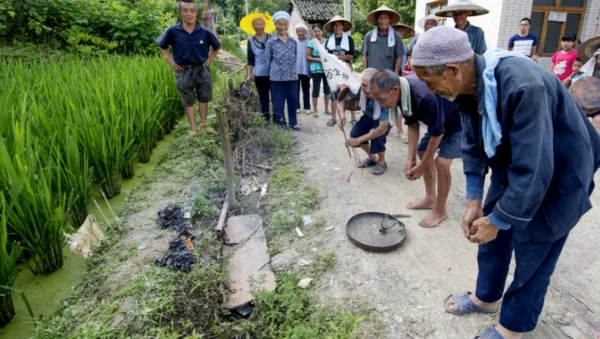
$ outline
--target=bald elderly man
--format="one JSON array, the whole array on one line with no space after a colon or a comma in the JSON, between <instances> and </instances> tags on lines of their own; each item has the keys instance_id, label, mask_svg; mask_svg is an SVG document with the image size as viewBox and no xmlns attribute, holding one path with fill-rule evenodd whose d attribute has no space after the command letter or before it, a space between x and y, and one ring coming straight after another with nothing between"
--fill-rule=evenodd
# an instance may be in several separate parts
<instances>
[{"instance_id":1,"label":"bald elderly man","mask_svg":"<svg viewBox=\"0 0 600 339\"><path fill-rule=\"evenodd\" d=\"M500 312L499 324L489 328L479 337L488 338L520 339L524 333L534 330L541 312L550 279L570 231L592 206L589 197L594 188L593 176L600 166L600 138L575 101L555 76L525 56L497 49L487 51L484 56L474 55L466 33L446 26L433 28L422 35L414 49L412 62L416 75L427 84L429 90L458 104L463 126L463 162L467 185L467 208L462 224L465 237L471 242L479 245L476 291L449 295L443 304L448 313L457 315ZM504 289L513 250L516 263L513 281L505 293ZM493 172L486 200L482 202L484 179L489 169Z\"/></svg>"}]
</instances>

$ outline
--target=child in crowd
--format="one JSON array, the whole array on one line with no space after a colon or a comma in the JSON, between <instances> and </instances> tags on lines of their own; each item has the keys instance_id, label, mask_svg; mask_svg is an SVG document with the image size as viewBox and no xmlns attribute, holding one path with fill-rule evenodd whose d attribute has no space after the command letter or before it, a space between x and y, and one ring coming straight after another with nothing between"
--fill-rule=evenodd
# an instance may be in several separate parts
<instances>
[{"instance_id":1,"label":"child in crowd","mask_svg":"<svg viewBox=\"0 0 600 339\"><path fill-rule=\"evenodd\" d=\"M572 74L567 78L566 78L563 82L568 89L574 82L584 77L585 75L581 70L582 67L584 63L583 62L579 57L574 61L572 68Z\"/></svg>"},{"instance_id":2,"label":"child in crowd","mask_svg":"<svg viewBox=\"0 0 600 339\"><path fill-rule=\"evenodd\" d=\"M573 64L578 57L578 53L576 49L574 49L577 41L575 34L569 34L562 37L561 42L562 50L555 53L551 59L552 63L552 71L562 82L566 79L572 74L573 70Z\"/></svg>"}]
</instances>

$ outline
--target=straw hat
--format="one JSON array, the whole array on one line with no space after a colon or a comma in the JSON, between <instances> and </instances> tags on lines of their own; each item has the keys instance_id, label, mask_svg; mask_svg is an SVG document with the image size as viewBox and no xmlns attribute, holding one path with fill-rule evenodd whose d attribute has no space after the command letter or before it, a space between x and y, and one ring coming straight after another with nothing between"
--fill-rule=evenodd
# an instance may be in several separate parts
<instances>
[{"instance_id":1,"label":"straw hat","mask_svg":"<svg viewBox=\"0 0 600 339\"><path fill-rule=\"evenodd\" d=\"M271 16L267 14L259 13L251 13L242 18L240 22L240 29L244 32L250 35L255 35L256 33L253 27L254 21L259 20L263 21L265 24L265 33L269 34L273 33L276 29Z\"/></svg>"},{"instance_id":2,"label":"straw hat","mask_svg":"<svg viewBox=\"0 0 600 339\"><path fill-rule=\"evenodd\" d=\"M395 30L398 28L404 28L407 30L407 34L402 38L410 38L414 36L415 32L415 31L412 27L407 25L400 22L400 23L395 24L392 26L394 29Z\"/></svg>"},{"instance_id":3,"label":"straw hat","mask_svg":"<svg viewBox=\"0 0 600 339\"><path fill-rule=\"evenodd\" d=\"M435 13L436 16L441 17L453 17L453 12L462 11L470 11L469 16L475 16L484 15L490 12L486 9L480 6L475 4L468 0L451 0L446 8L444 8Z\"/></svg>"},{"instance_id":4,"label":"straw hat","mask_svg":"<svg viewBox=\"0 0 600 339\"><path fill-rule=\"evenodd\" d=\"M329 32L333 33L333 27L336 22L342 22L344 26L344 32L347 32L351 30L352 26L353 26L351 22L344 18L338 15L336 15L328 22L322 27Z\"/></svg>"},{"instance_id":5,"label":"straw hat","mask_svg":"<svg viewBox=\"0 0 600 339\"><path fill-rule=\"evenodd\" d=\"M431 20L433 20L437 22L437 25L439 25L439 20L437 16L435 15L429 15L420 19L417 24L421 29L425 29L425 25L426 21Z\"/></svg>"},{"instance_id":6,"label":"straw hat","mask_svg":"<svg viewBox=\"0 0 600 339\"><path fill-rule=\"evenodd\" d=\"M386 13L390 16L391 20L390 21L390 25L394 25L398 23L400 20L400 14L395 11L384 5L369 13L367 17L367 21L370 25L377 26L377 18L380 13Z\"/></svg>"},{"instance_id":7,"label":"straw hat","mask_svg":"<svg viewBox=\"0 0 600 339\"><path fill-rule=\"evenodd\" d=\"M600 36L596 36L596 37L586 40L578 49L578 54L580 59L585 63L591 58L592 58L595 52L599 49L600 49Z\"/></svg>"}]
</instances>

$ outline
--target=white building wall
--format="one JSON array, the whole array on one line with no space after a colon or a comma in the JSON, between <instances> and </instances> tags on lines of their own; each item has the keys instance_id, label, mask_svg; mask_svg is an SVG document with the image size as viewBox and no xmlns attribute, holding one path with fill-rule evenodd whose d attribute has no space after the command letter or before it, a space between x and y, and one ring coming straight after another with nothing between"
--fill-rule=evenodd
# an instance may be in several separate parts
<instances>
[{"instance_id":1,"label":"white building wall","mask_svg":"<svg viewBox=\"0 0 600 339\"><path fill-rule=\"evenodd\" d=\"M497 47L502 48L508 48L509 38L518 33L520 20L523 18L530 17L532 8L533 0L504 0L502 6L501 24L497 40Z\"/></svg>"},{"instance_id":2,"label":"white building wall","mask_svg":"<svg viewBox=\"0 0 600 339\"><path fill-rule=\"evenodd\" d=\"M584 21L583 26L581 32L581 38L582 42L593 37L600 35L600 0L587 0L587 6L586 11L584 15Z\"/></svg>"}]
</instances>

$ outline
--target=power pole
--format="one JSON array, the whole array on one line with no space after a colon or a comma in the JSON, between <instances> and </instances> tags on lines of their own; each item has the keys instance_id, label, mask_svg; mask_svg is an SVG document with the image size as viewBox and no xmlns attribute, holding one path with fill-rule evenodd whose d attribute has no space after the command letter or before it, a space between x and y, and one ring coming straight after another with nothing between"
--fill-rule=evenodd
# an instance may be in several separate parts
<instances>
[{"instance_id":1,"label":"power pole","mask_svg":"<svg viewBox=\"0 0 600 339\"><path fill-rule=\"evenodd\" d=\"M344 18L349 21L351 22L351 0L344 0Z\"/></svg>"},{"instance_id":2,"label":"power pole","mask_svg":"<svg viewBox=\"0 0 600 339\"><path fill-rule=\"evenodd\" d=\"M344 18L347 20L351 21L351 0L344 0Z\"/></svg>"},{"instance_id":3,"label":"power pole","mask_svg":"<svg viewBox=\"0 0 600 339\"><path fill-rule=\"evenodd\" d=\"M245 0L245 15L248 15L249 13L249 9L248 0Z\"/></svg>"}]
</instances>

